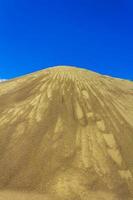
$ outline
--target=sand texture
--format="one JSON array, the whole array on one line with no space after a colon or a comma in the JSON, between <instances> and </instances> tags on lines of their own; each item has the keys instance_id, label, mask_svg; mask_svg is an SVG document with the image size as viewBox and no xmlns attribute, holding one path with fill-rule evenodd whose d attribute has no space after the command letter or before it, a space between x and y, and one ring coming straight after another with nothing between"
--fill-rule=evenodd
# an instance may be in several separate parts
<instances>
[{"instance_id":1,"label":"sand texture","mask_svg":"<svg viewBox=\"0 0 133 200\"><path fill-rule=\"evenodd\" d=\"M99 200L133 200L133 82L101 75L88 70L75 67L63 66L58 66L49 68L21 77L0 83L0 200Z\"/></svg>"}]
</instances>

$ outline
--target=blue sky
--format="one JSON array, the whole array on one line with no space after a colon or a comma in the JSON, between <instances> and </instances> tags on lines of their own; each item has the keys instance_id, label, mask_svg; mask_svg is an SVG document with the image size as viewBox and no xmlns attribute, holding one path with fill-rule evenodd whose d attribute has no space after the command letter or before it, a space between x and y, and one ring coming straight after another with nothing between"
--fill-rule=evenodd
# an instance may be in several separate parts
<instances>
[{"instance_id":1,"label":"blue sky","mask_svg":"<svg viewBox=\"0 0 133 200\"><path fill-rule=\"evenodd\" d=\"M127 79L133 79L133 0L52 0L25 0L21 1L15 0L0 0L0 78L12 78L51 66L56 65L72 65L85 68L104 74Z\"/></svg>"}]
</instances>

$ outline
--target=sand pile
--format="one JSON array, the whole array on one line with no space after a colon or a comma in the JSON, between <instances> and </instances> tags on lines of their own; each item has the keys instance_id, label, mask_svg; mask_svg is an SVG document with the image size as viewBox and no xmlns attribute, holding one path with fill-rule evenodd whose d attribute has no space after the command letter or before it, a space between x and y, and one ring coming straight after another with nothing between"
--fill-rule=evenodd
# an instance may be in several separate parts
<instances>
[{"instance_id":1,"label":"sand pile","mask_svg":"<svg viewBox=\"0 0 133 200\"><path fill-rule=\"evenodd\" d=\"M50 195L52 199L71 200L84 200L115 199L117 200L122 199L126 200L133 195L133 83L129 81L108 77L86 70L74 67L67 67L62 66L50 68L12 80L4 82L0 84L0 186L1 190L12 190L32 192L39 192Z\"/></svg>"}]
</instances>

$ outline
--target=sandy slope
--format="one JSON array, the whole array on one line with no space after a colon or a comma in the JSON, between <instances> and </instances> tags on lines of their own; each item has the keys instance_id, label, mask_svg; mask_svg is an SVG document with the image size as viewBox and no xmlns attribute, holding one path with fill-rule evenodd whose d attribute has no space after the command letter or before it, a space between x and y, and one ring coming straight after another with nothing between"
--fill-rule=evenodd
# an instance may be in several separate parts
<instances>
[{"instance_id":1,"label":"sandy slope","mask_svg":"<svg viewBox=\"0 0 133 200\"><path fill-rule=\"evenodd\" d=\"M62 200L59 198L54 197L56 196L51 196L43 194L34 193L30 192L26 192L10 191L3 191L1 192L0 193L0 200ZM108 193L99 191L97 192L91 192L86 196L88 197L82 197L82 199L89 200L118 200L118 199L114 194L110 193ZM129 198L125 199L128 200L133 200L133 199ZM80 199L78 198L74 199L76 200Z\"/></svg>"},{"instance_id":2,"label":"sandy slope","mask_svg":"<svg viewBox=\"0 0 133 200\"><path fill-rule=\"evenodd\" d=\"M21 192L11 191L1 191L0 194L0 200L51 200L51 198L46 196L47 195L42 194L32 193Z\"/></svg>"},{"instance_id":3,"label":"sandy slope","mask_svg":"<svg viewBox=\"0 0 133 200\"><path fill-rule=\"evenodd\" d=\"M71 200L86 200L109 199L127 200L133 193L133 83L129 81L103 76L90 71L72 67L61 67L49 68L26 76L11 80L0 84L0 189L21 190L40 192L50 195L52 199ZM7 195L8 192L1 192L1 195ZM28 198L29 192L25 195L24 199ZM14 193L12 191L10 197L13 197ZM43 197L38 194L38 199Z\"/></svg>"}]
</instances>

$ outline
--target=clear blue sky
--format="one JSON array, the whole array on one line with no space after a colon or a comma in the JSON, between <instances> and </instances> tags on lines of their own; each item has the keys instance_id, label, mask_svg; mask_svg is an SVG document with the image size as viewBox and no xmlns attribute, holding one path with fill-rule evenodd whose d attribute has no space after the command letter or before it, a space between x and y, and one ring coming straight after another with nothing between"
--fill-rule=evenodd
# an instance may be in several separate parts
<instances>
[{"instance_id":1,"label":"clear blue sky","mask_svg":"<svg viewBox=\"0 0 133 200\"><path fill-rule=\"evenodd\" d=\"M85 68L105 74L126 79L133 79L133 0L21 0L0 0L0 78L11 78L25 74L55 65L72 65Z\"/></svg>"}]
</instances>

